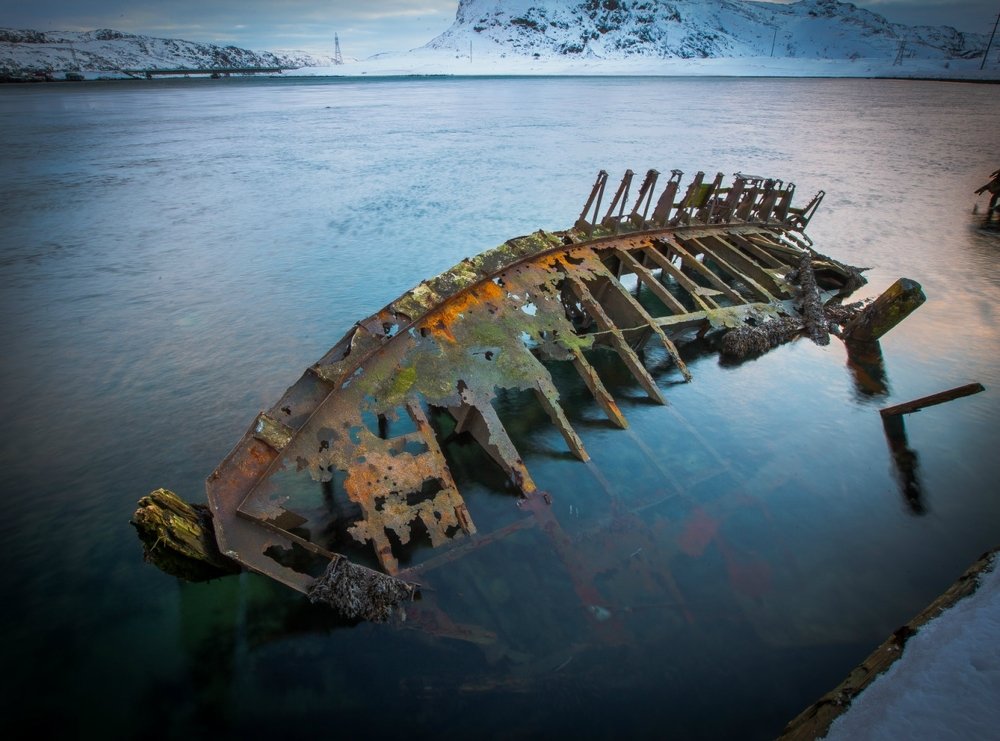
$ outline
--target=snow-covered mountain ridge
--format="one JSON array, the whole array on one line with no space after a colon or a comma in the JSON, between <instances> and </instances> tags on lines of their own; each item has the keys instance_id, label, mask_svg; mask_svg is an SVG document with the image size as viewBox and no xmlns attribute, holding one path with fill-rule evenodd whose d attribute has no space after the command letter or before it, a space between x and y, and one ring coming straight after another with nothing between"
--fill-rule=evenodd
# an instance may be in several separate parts
<instances>
[{"instance_id":1,"label":"snow-covered mountain ridge","mask_svg":"<svg viewBox=\"0 0 1000 741\"><path fill-rule=\"evenodd\" d=\"M902 43L905 58L930 59L959 59L981 55L987 44L986 34L965 34L949 27L908 26L890 23L883 16L837 0L801 0L790 5L739 0L460 0L454 24L424 48L468 54L471 43L480 53L526 55L535 57L568 56L613 59L636 57L674 58L745 57L786 57L820 59L886 58L898 55Z\"/></svg>"},{"instance_id":2,"label":"snow-covered mountain ridge","mask_svg":"<svg viewBox=\"0 0 1000 741\"><path fill-rule=\"evenodd\" d=\"M320 58L301 52L256 52L237 47L135 35L108 29L83 32L43 32L31 30L0 29L0 73L47 72L78 70L109 73L129 69L199 69L273 67L292 68L333 64L332 58Z\"/></svg>"}]
</instances>

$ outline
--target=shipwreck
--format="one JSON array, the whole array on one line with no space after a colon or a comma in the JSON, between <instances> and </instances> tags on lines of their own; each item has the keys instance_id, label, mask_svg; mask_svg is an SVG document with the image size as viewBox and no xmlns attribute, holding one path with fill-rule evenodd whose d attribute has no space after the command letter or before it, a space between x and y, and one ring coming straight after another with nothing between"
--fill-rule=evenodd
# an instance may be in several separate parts
<instances>
[{"instance_id":1,"label":"shipwreck","mask_svg":"<svg viewBox=\"0 0 1000 741\"><path fill-rule=\"evenodd\" d=\"M382 620L402 614L410 625L431 625L438 632L476 640L425 600L411 603L442 565L527 527L541 527L570 574L575 592L597 622L605 618L589 572L550 507L556 492L540 491L493 405L496 395L508 390L533 393L575 458L589 460L586 443L567 418L549 367L559 362L571 365L610 424L623 429L630 424L594 366L596 352L615 355L652 403L667 404L663 387L643 362L643 346L656 342L685 381L692 377L677 346L689 339L720 331L722 352L745 357L804 333L822 344L833 330L863 340L874 340L924 299L917 284L902 280L867 310L841 301L864 282L859 270L818 253L804 232L825 194L821 190L803 206L794 206L795 184L738 172L728 184L721 173L708 180L701 171L686 185L677 169L664 178L650 169L629 199L636 179L629 170L612 193L601 170L574 226L562 231L542 231L512 239L423 282L363 321L302 375L269 410L261 412L207 481L208 509L170 515L188 519L187 541L210 555L215 572L244 568L263 574L351 618ZM442 438L460 435L473 439L505 475L518 517L511 523L486 532L456 484L442 448ZM150 552L167 541L155 498L146 500L134 518ZM418 539L432 555L412 564L399 556Z\"/></svg>"}]
</instances>

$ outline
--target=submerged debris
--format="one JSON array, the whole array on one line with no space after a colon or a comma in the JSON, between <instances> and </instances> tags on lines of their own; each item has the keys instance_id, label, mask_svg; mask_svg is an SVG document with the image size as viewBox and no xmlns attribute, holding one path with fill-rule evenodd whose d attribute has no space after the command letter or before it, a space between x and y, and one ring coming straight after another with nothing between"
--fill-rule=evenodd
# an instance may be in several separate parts
<instances>
[{"instance_id":1,"label":"submerged debris","mask_svg":"<svg viewBox=\"0 0 1000 741\"><path fill-rule=\"evenodd\" d=\"M858 302L847 304L830 303L823 308L827 323L832 333L839 335L837 328L844 326L855 318L867 306L866 302Z\"/></svg>"},{"instance_id":2,"label":"submerged debris","mask_svg":"<svg viewBox=\"0 0 1000 741\"><path fill-rule=\"evenodd\" d=\"M741 360L754 355L758 355L798 337L806 328L805 322L800 318L789 316L776 316L759 323L747 323L730 330L723 336L720 345L720 353L729 359ZM857 302L849 304L830 303L822 308L824 320L830 332L840 336L840 327L855 319L865 308L866 302Z\"/></svg>"},{"instance_id":3,"label":"submerged debris","mask_svg":"<svg viewBox=\"0 0 1000 741\"><path fill-rule=\"evenodd\" d=\"M764 353L768 350L792 339L802 331L803 325L800 320L790 317L778 317L757 325L745 325L729 331L722 339L721 352L726 356L738 359L742 359L752 355Z\"/></svg>"},{"instance_id":4,"label":"submerged debris","mask_svg":"<svg viewBox=\"0 0 1000 741\"><path fill-rule=\"evenodd\" d=\"M655 196L658 171L649 170L629 212L626 207L634 173L627 171L602 217L607 172L601 172L574 228L514 238L423 283L356 325L269 409L261 413L206 483L216 536L224 556L293 588L353 619L386 620L416 589L408 582L473 549L537 523L551 540L585 605L600 605L598 591L552 511L550 494L539 490L492 404L496 395L508 391L532 393L576 459L589 460L585 445L564 411L549 367L560 362L572 366L610 423L623 429L629 424L591 360L599 353L611 353L654 403L666 404L663 390L644 362L643 347L652 338L686 382L692 377L675 343L712 331L734 330L726 339L727 353L761 352L807 328L818 341L827 334L824 304L839 300L862 279L858 270L816 253L804 231L824 195L821 190L803 209L793 206L794 184L740 173L726 186L721 172L708 182L700 171L683 191L680 171L672 171L660 196ZM504 471L520 505L520 519L492 532L481 532L449 469L439 438L465 433ZM425 622L464 640L489 641L487 634L455 625L444 614L419 607ZM417 539L447 551L411 567L401 554ZM363 547L380 571L348 560ZM590 610L591 619L613 627L617 618Z\"/></svg>"},{"instance_id":5,"label":"submerged debris","mask_svg":"<svg viewBox=\"0 0 1000 741\"><path fill-rule=\"evenodd\" d=\"M804 253L800 258L798 269L788 278L799 285L800 291L800 309L805 327L811 339L818 345L829 345L829 330L823 310L823 302L812 265L813 259L811 253Z\"/></svg>"},{"instance_id":6,"label":"submerged debris","mask_svg":"<svg viewBox=\"0 0 1000 741\"><path fill-rule=\"evenodd\" d=\"M993 213L1000 210L1000 168L989 175L991 180L979 188L975 190L976 195L980 195L988 191L991 195L988 207L987 218Z\"/></svg>"},{"instance_id":7,"label":"submerged debris","mask_svg":"<svg viewBox=\"0 0 1000 741\"><path fill-rule=\"evenodd\" d=\"M400 603L413 597L414 587L396 578L358 566L344 557L332 560L324 573L308 589L307 596L312 603L323 603L333 608L342 616L348 619L359 619L377 622L385 622L391 617L394 609Z\"/></svg>"}]
</instances>

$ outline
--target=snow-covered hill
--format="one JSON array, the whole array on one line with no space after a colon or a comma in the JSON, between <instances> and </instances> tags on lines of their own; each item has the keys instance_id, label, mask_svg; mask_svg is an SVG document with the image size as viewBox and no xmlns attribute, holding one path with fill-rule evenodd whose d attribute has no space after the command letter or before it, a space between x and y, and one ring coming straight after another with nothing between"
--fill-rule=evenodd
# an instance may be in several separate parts
<instances>
[{"instance_id":1,"label":"snow-covered hill","mask_svg":"<svg viewBox=\"0 0 1000 741\"><path fill-rule=\"evenodd\" d=\"M107 29L84 32L42 32L30 30L0 29L0 74L13 74L36 71L45 72L75 71L115 73L121 70L277 67L291 68L334 64L332 58L320 58L300 52L255 52L233 46L225 46L135 35Z\"/></svg>"},{"instance_id":2,"label":"snow-covered hill","mask_svg":"<svg viewBox=\"0 0 1000 741\"><path fill-rule=\"evenodd\" d=\"M507 54L540 58L556 56L618 60L636 57L671 58L700 58L785 57L819 59L895 58L902 43L904 59L955 59L981 56L987 42L985 34L965 34L949 27L913 27L890 23L882 16L836 0L804 0L790 4L751 2L744 0L460 0L454 24L424 48L468 54L471 44L481 55Z\"/></svg>"},{"instance_id":3,"label":"snow-covered hill","mask_svg":"<svg viewBox=\"0 0 1000 741\"><path fill-rule=\"evenodd\" d=\"M254 52L235 47L133 35L107 29L87 32L44 32L0 29L0 78L79 70L90 76L122 76L121 70L242 67L298 68L297 75L502 74L545 74L734 75L852 77L929 77L994 80L1000 75L1000 60L993 52L984 70L978 69L988 36L960 32L952 28L892 24L880 15L837 0L803 0L789 4L742 0L459 0L455 20L448 30L421 48L404 53L381 54L335 67L332 57L318 57L301 52Z\"/></svg>"}]
</instances>

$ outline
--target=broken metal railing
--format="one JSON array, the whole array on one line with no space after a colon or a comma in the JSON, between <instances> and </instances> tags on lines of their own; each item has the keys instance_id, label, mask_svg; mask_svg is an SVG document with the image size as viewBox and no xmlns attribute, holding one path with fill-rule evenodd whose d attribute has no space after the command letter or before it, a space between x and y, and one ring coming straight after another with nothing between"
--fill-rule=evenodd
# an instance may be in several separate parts
<instances>
[{"instance_id":1,"label":"broken metal railing","mask_svg":"<svg viewBox=\"0 0 1000 741\"><path fill-rule=\"evenodd\" d=\"M772 178L736 173L732 184L724 188L724 175L720 171L711 182L705 182L705 172L698 171L678 201L677 196L683 174L680 170L672 170L670 177L653 210L652 219L647 219L660 172L650 168L646 173L631 211L626 216L625 209L634 175L632 170L626 171L603 217L600 213L608 178L607 171L600 171L574 228L591 238L607 234L615 234L681 225L750 223L782 225L800 231L805 229L823 198L824 192L820 190L804 208L792 207L796 184Z\"/></svg>"}]
</instances>

